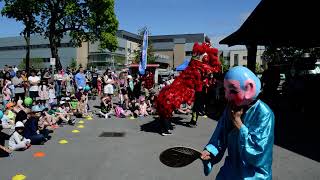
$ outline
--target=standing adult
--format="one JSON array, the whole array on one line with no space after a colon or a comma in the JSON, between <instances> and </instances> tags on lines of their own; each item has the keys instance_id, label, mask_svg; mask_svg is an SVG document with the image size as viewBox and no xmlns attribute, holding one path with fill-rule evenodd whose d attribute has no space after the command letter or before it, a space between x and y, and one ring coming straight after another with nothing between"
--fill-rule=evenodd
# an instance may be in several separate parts
<instances>
[{"instance_id":1,"label":"standing adult","mask_svg":"<svg viewBox=\"0 0 320 180\"><path fill-rule=\"evenodd\" d=\"M78 91L80 87L83 88L84 88L86 84L86 78L85 76L83 67L81 67L80 66L79 71L75 76L75 78L77 89Z\"/></svg>"},{"instance_id":2,"label":"standing adult","mask_svg":"<svg viewBox=\"0 0 320 180\"><path fill-rule=\"evenodd\" d=\"M36 77L36 73L35 70L32 70L31 72L31 76L29 76L28 80L30 85L29 92L29 96L33 99L34 99L35 101L36 97L38 97L38 84L40 83L40 79L37 75Z\"/></svg>"},{"instance_id":3,"label":"standing adult","mask_svg":"<svg viewBox=\"0 0 320 180\"><path fill-rule=\"evenodd\" d=\"M114 88L113 83L114 85L114 80L112 78L111 71L108 71L106 75L104 77L104 84L105 82L104 90L104 94L109 96L112 100L112 97L114 93Z\"/></svg>"},{"instance_id":4,"label":"standing adult","mask_svg":"<svg viewBox=\"0 0 320 180\"><path fill-rule=\"evenodd\" d=\"M91 73L91 85L94 90L98 89L97 88L97 82L98 76L97 69L93 69L95 70Z\"/></svg>"},{"instance_id":5,"label":"standing adult","mask_svg":"<svg viewBox=\"0 0 320 180\"><path fill-rule=\"evenodd\" d=\"M64 73L63 69L59 69L58 73L54 75L55 85L55 87L56 97L59 98L61 97L62 86L64 78Z\"/></svg>"},{"instance_id":6,"label":"standing adult","mask_svg":"<svg viewBox=\"0 0 320 180\"><path fill-rule=\"evenodd\" d=\"M52 77L50 72L49 69L46 68L44 71L45 71L43 76L43 80L47 82L47 84L51 83L49 81Z\"/></svg>"},{"instance_id":7,"label":"standing adult","mask_svg":"<svg viewBox=\"0 0 320 180\"><path fill-rule=\"evenodd\" d=\"M259 179L268 180L272 179L272 160L274 137L274 115L272 110L263 102L256 97L260 94L261 84L259 78L247 68L241 66L237 66L229 70L225 76L224 80L225 96L228 101L228 105L219 121L211 138L201 155L204 165L204 171L207 176L212 169L213 165L221 160L227 148L228 154L222 167L217 175L216 179L236 180L253 179Z\"/></svg>"},{"instance_id":8,"label":"standing adult","mask_svg":"<svg viewBox=\"0 0 320 180\"><path fill-rule=\"evenodd\" d=\"M24 100L25 96L24 81L21 76L21 74L19 70L18 72L17 70L16 75L13 79L12 77L12 84L14 85L15 97L15 101L16 103L19 99Z\"/></svg>"},{"instance_id":9,"label":"standing adult","mask_svg":"<svg viewBox=\"0 0 320 180\"><path fill-rule=\"evenodd\" d=\"M153 73L148 70L146 70L146 74L142 77L142 82L144 82L145 86L146 89L151 90L149 89L153 88L154 84L154 77Z\"/></svg>"}]
</instances>

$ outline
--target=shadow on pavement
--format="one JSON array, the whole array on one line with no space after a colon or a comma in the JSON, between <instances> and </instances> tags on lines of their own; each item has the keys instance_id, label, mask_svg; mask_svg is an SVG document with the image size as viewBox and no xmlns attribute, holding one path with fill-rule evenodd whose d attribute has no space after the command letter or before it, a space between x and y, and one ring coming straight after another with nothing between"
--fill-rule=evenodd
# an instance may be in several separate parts
<instances>
[{"instance_id":1,"label":"shadow on pavement","mask_svg":"<svg viewBox=\"0 0 320 180\"><path fill-rule=\"evenodd\" d=\"M146 132L156 133L160 134L160 127L159 120L158 118L154 118L154 120L140 126L140 130Z\"/></svg>"},{"instance_id":2,"label":"shadow on pavement","mask_svg":"<svg viewBox=\"0 0 320 180\"><path fill-rule=\"evenodd\" d=\"M156 133L160 134L161 133L160 130L160 125L159 121L160 121L158 117L154 117L154 120L140 126L140 130L146 132ZM183 117L179 117L175 116L171 118L171 123L174 125L179 125L187 127L189 127L186 123L186 121L182 121L180 120L185 120L187 119Z\"/></svg>"}]
</instances>

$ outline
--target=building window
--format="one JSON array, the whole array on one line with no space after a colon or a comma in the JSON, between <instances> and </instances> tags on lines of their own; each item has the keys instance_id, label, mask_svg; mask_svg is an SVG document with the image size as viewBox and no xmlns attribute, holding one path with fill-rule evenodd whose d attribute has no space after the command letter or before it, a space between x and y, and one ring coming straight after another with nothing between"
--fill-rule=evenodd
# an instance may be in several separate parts
<instances>
[{"instance_id":1,"label":"building window","mask_svg":"<svg viewBox=\"0 0 320 180\"><path fill-rule=\"evenodd\" d=\"M247 60L247 56L243 56L243 60Z\"/></svg>"},{"instance_id":2,"label":"building window","mask_svg":"<svg viewBox=\"0 0 320 180\"><path fill-rule=\"evenodd\" d=\"M238 54L234 54L234 66L238 66L239 64L239 55Z\"/></svg>"}]
</instances>

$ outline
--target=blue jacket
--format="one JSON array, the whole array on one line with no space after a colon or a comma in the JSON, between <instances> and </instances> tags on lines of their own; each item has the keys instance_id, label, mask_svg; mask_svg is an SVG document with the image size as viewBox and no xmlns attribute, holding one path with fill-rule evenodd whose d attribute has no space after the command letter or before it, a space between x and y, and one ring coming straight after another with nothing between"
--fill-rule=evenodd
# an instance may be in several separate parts
<instances>
[{"instance_id":1,"label":"blue jacket","mask_svg":"<svg viewBox=\"0 0 320 180\"><path fill-rule=\"evenodd\" d=\"M25 126L24 130L23 134L24 132L24 137L28 139L31 139L29 138L35 135L37 135L38 125L37 119L33 117L29 118L31 119L28 119L24 125Z\"/></svg>"},{"instance_id":2,"label":"blue jacket","mask_svg":"<svg viewBox=\"0 0 320 180\"><path fill-rule=\"evenodd\" d=\"M207 161L203 161L205 175L207 175L211 172L213 165L221 160L224 154L226 149L228 149L228 155L216 178L218 180L268 180L272 179L272 158L274 138L274 115L271 109L266 104L259 100L245 112L242 117L243 124L239 130L235 128L227 112L229 112L228 107L224 112L209 142L205 148L207 150L211 153L211 159Z\"/></svg>"}]
</instances>

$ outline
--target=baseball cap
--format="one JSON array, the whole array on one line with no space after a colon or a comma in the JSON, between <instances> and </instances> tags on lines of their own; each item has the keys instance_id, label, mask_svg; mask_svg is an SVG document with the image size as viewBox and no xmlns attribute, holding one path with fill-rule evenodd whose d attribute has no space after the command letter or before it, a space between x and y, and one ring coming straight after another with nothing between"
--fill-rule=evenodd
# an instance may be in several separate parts
<instances>
[{"instance_id":1,"label":"baseball cap","mask_svg":"<svg viewBox=\"0 0 320 180\"><path fill-rule=\"evenodd\" d=\"M16 128L20 127L24 127L24 124L20 121L16 122L15 128L16 126Z\"/></svg>"}]
</instances>

